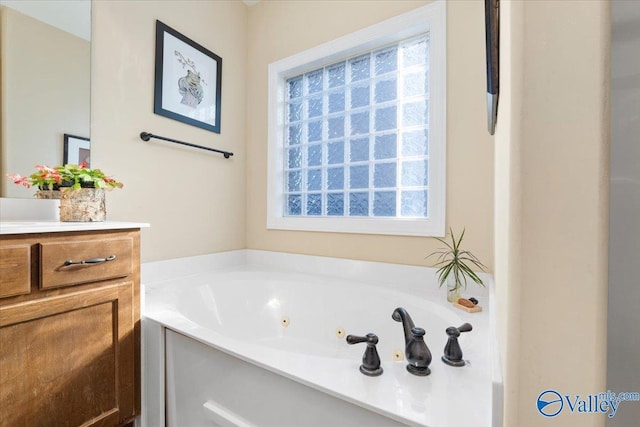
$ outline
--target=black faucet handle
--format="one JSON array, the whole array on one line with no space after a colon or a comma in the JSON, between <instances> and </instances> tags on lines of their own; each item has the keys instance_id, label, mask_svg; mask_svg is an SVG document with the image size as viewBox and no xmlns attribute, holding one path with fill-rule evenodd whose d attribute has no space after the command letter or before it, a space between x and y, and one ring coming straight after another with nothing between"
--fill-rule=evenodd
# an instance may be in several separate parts
<instances>
[{"instance_id":1,"label":"black faucet handle","mask_svg":"<svg viewBox=\"0 0 640 427\"><path fill-rule=\"evenodd\" d=\"M379 340L377 335L373 333L369 333L365 336L361 336L349 335L346 338L347 343L350 344L355 344L365 342L368 344L373 344L373 345L377 344Z\"/></svg>"},{"instance_id":2,"label":"black faucet handle","mask_svg":"<svg viewBox=\"0 0 640 427\"><path fill-rule=\"evenodd\" d=\"M468 332L472 330L472 325L468 323L465 323L459 327L456 327L452 326L447 328L446 331L447 335L451 337L457 337L463 332Z\"/></svg>"},{"instance_id":3,"label":"black faucet handle","mask_svg":"<svg viewBox=\"0 0 640 427\"><path fill-rule=\"evenodd\" d=\"M444 349L444 354L441 359L445 363L452 366L460 367L465 365L466 363L463 359L463 353L459 343L458 342L458 338L462 332L468 332L472 330L472 325L468 323L465 323L457 328L452 326L446 329L447 336L449 337Z\"/></svg>"},{"instance_id":4,"label":"black faucet handle","mask_svg":"<svg viewBox=\"0 0 640 427\"><path fill-rule=\"evenodd\" d=\"M378 337L373 333L369 333L365 336L361 336L349 335L345 338L348 344L354 344L366 342L367 345L362 360L362 364L359 369L362 374L369 376L380 376L383 372L379 355L376 348L376 344L378 343Z\"/></svg>"},{"instance_id":5,"label":"black faucet handle","mask_svg":"<svg viewBox=\"0 0 640 427\"><path fill-rule=\"evenodd\" d=\"M464 324L458 327L459 332L468 332L473 330L472 325L468 323L464 323Z\"/></svg>"}]
</instances>

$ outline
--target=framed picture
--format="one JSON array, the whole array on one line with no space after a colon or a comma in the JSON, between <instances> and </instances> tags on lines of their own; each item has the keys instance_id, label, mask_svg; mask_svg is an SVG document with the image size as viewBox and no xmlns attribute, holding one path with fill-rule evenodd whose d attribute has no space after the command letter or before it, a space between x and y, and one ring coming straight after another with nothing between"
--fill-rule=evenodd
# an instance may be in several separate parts
<instances>
[{"instance_id":1,"label":"framed picture","mask_svg":"<svg viewBox=\"0 0 640 427\"><path fill-rule=\"evenodd\" d=\"M64 143L63 164L75 164L86 163L88 168L90 166L90 139L88 138L65 134L64 135Z\"/></svg>"},{"instance_id":2,"label":"framed picture","mask_svg":"<svg viewBox=\"0 0 640 427\"><path fill-rule=\"evenodd\" d=\"M218 133L220 133L221 99L221 84L222 58L157 20L156 25L155 91L154 102L154 113Z\"/></svg>"},{"instance_id":3,"label":"framed picture","mask_svg":"<svg viewBox=\"0 0 640 427\"><path fill-rule=\"evenodd\" d=\"M499 41L500 37L499 18L499 0L485 0L485 29L486 51L487 98L488 129L490 134L494 135L497 121L497 117L499 94Z\"/></svg>"}]
</instances>

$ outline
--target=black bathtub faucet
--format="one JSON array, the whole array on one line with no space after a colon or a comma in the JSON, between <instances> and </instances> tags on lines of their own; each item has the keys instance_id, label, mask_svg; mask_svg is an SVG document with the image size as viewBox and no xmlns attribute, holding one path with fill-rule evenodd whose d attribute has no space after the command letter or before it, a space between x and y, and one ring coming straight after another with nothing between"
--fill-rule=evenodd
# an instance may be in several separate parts
<instances>
[{"instance_id":1,"label":"black bathtub faucet","mask_svg":"<svg viewBox=\"0 0 640 427\"><path fill-rule=\"evenodd\" d=\"M379 355L376 348L376 344L378 343L378 337L373 333L369 333L365 336L361 336L349 335L345 338L348 344L354 344L366 342L367 346L365 350L360 368L360 372L368 376L380 376L383 372L383 368L380 367L381 363Z\"/></svg>"},{"instance_id":2,"label":"black bathtub faucet","mask_svg":"<svg viewBox=\"0 0 640 427\"><path fill-rule=\"evenodd\" d=\"M472 330L472 325L468 323L465 323L457 328L452 326L446 329L446 333L449 337L444 349L444 354L441 359L445 363L452 366L460 367L465 365L465 361L463 359L463 352L458 342L458 338L462 332L468 332Z\"/></svg>"},{"instance_id":3,"label":"black bathtub faucet","mask_svg":"<svg viewBox=\"0 0 640 427\"><path fill-rule=\"evenodd\" d=\"M421 376L425 376L429 375L431 371L428 367L432 360L432 355L424 340L425 330L419 327L415 327L414 323L407 311L401 307L397 307L392 314L392 318L398 322L402 322L403 326L405 341L405 356L408 363L406 367L407 371L415 375Z\"/></svg>"}]
</instances>

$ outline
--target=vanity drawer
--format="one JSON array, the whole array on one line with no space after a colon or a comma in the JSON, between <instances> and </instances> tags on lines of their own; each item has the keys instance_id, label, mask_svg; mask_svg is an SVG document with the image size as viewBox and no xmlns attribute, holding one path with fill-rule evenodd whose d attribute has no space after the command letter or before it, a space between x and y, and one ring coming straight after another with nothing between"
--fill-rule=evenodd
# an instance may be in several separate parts
<instances>
[{"instance_id":1,"label":"vanity drawer","mask_svg":"<svg viewBox=\"0 0 640 427\"><path fill-rule=\"evenodd\" d=\"M0 247L0 298L23 294L28 294L30 291L31 277L31 246L27 244L21 244L17 245L9 245Z\"/></svg>"},{"instance_id":2,"label":"vanity drawer","mask_svg":"<svg viewBox=\"0 0 640 427\"><path fill-rule=\"evenodd\" d=\"M129 237L118 238L89 240L78 240L55 242L45 242L40 244L40 285L42 289L52 288L127 276L132 273L132 267L133 239Z\"/></svg>"}]
</instances>

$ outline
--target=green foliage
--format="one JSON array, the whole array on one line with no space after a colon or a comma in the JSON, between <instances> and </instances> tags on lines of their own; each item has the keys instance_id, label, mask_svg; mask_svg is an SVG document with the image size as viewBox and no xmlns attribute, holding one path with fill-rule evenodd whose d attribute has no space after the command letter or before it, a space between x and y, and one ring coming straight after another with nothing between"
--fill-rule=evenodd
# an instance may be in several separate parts
<instances>
[{"instance_id":1,"label":"green foliage","mask_svg":"<svg viewBox=\"0 0 640 427\"><path fill-rule=\"evenodd\" d=\"M485 270L486 268L475 255L468 251L461 249L461 245L465 232L464 228L458 239L450 228L451 242L445 240L440 238L435 238L446 246L432 253L427 257L436 256L436 261L433 267L438 267L437 274L440 286L446 283L447 279L451 276L455 279L455 289L462 287L466 289L467 279L471 279L476 283L484 287L484 285L481 279L471 268L468 264L472 264L481 270Z\"/></svg>"}]
</instances>

